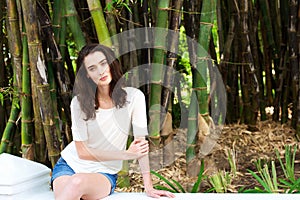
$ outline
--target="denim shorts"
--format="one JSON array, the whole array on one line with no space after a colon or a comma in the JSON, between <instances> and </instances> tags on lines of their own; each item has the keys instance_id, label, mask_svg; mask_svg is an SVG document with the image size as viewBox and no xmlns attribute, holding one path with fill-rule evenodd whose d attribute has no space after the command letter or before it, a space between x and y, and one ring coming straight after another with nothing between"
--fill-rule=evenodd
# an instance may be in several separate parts
<instances>
[{"instance_id":1,"label":"denim shorts","mask_svg":"<svg viewBox=\"0 0 300 200\"><path fill-rule=\"evenodd\" d=\"M71 176L76 173L74 171L61 156L55 165L52 171L51 182L51 188L53 188L52 185L55 178L66 175ZM98 172L103 175L110 181L111 185L111 191L110 193L111 195L114 191L116 187L116 182L118 177L117 174L113 174Z\"/></svg>"}]
</instances>

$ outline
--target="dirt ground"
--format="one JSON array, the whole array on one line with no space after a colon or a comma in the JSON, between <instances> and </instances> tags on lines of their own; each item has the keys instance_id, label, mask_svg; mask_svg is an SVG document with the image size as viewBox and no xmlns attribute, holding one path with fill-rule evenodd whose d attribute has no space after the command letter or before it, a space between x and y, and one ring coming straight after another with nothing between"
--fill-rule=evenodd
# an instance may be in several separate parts
<instances>
[{"instance_id":1,"label":"dirt ground","mask_svg":"<svg viewBox=\"0 0 300 200\"><path fill-rule=\"evenodd\" d=\"M276 156L275 151L277 148L283 156L285 144L291 145L298 144L298 148L295 165L295 172L297 177L300 178L300 160L299 143L295 136L295 132L289 125L277 123L270 121L265 121L263 122L258 122L258 131L252 132L248 131L246 125L240 124L228 125L224 126L218 138L216 143L210 153L204 156L205 174L209 177L221 170L228 172L230 172L230 166L228 160L228 150L234 153L237 170L237 175L232 180L227 192L236 192L242 187L249 188L253 188L256 186L260 186L256 180L249 174L248 169L256 171L255 161L262 159L266 161L275 160ZM184 146L186 139L186 130L176 130L174 138L174 146L176 147L175 162L168 166L154 170L169 180L173 179L179 182L186 190L188 192L196 181L196 177L190 177L186 175L186 163ZM115 191L132 192L143 192L143 185L141 175L138 170L138 166L136 162L131 162L130 167L129 174L131 186L127 188L121 188L117 187ZM213 186L207 181L203 181L198 192L204 192ZM152 175L154 185L166 185L163 181L159 180L156 176ZM282 176L282 173L279 162L276 162L277 173L278 177Z\"/></svg>"}]
</instances>

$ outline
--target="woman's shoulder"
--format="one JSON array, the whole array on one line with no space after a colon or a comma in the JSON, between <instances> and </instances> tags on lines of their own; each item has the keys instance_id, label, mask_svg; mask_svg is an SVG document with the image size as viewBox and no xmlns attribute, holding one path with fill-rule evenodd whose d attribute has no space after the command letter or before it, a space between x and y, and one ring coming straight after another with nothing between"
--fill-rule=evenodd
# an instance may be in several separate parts
<instances>
[{"instance_id":1,"label":"woman's shoulder","mask_svg":"<svg viewBox=\"0 0 300 200\"><path fill-rule=\"evenodd\" d=\"M78 96L74 96L71 101L70 106L70 107L74 109L81 110L80 102Z\"/></svg>"},{"instance_id":2,"label":"woman's shoulder","mask_svg":"<svg viewBox=\"0 0 300 200\"><path fill-rule=\"evenodd\" d=\"M130 99L130 97L140 96L144 96L143 92L139 89L138 88L130 87L125 87L124 90L126 91L127 95Z\"/></svg>"}]
</instances>

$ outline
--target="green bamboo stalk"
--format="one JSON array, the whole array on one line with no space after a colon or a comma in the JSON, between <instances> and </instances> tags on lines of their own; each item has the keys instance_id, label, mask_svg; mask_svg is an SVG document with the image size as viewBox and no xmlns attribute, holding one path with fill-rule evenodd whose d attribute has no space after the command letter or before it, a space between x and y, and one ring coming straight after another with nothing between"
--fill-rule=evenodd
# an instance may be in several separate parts
<instances>
[{"instance_id":1,"label":"green bamboo stalk","mask_svg":"<svg viewBox=\"0 0 300 200\"><path fill-rule=\"evenodd\" d=\"M197 72L193 74L193 88L195 91L198 99L199 109L200 114L207 120L208 114L208 104L207 97L208 99L207 83L208 85L207 79L208 59L209 45L211 37L211 32L213 24L214 19L216 14L216 0L203 0L202 5L200 23L200 30L198 42L199 42L200 48L197 49L197 54L198 60L196 68Z\"/></svg>"},{"instance_id":2,"label":"green bamboo stalk","mask_svg":"<svg viewBox=\"0 0 300 200\"><path fill-rule=\"evenodd\" d=\"M196 159L194 143L196 143L197 139L196 133L200 127L198 127L198 112L196 115L195 110L197 110L207 122L209 117L208 108L208 104L207 97L208 99L207 88L207 77L208 61L209 63L208 57L209 45L211 37L211 31L216 11L216 0L202 0L202 5L200 23L200 30L198 40L199 45L197 49L197 60L195 68L192 71L193 78L193 82L192 86L193 88L193 92L197 98L191 98L189 109L189 115L188 128L192 128L188 131L189 137L188 135L187 152L187 167L193 165L193 160ZM192 171L188 171L189 175L194 175Z\"/></svg>"},{"instance_id":3,"label":"green bamboo stalk","mask_svg":"<svg viewBox=\"0 0 300 200\"><path fill-rule=\"evenodd\" d=\"M73 0L64 0L64 3L65 15L67 19L68 26L70 29L74 39L77 49L79 50L86 44L86 40L81 29L80 23L78 19L78 15Z\"/></svg>"},{"instance_id":4,"label":"green bamboo stalk","mask_svg":"<svg viewBox=\"0 0 300 200\"><path fill-rule=\"evenodd\" d=\"M20 31L18 14L17 9L16 1L14 0L8 0L6 1L7 5L7 32L9 36L10 36L8 41L10 52L12 54L13 64L14 68L15 66L16 74L16 79L17 83L16 87L20 88L21 90L22 86L22 60L21 56L22 54L21 35Z\"/></svg>"},{"instance_id":5,"label":"green bamboo stalk","mask_svg":"<svg viewBox=\"0 0 300 200\"><path fill-rule=\"evenodd\" d=\"M53 63L54 71L52 70L56 77L57 87L52 84L51 95L56 102L54 108L58 109L62 122L62 127L64 127L63 133L64 133L67 139L66 142L69 143L72 141L72 137L70 128L71 126L70 107L72 84L75 80L75 70L72 65L68 65L66 70L65 65L66 59L70 59L69 58L68 50L66 45L67 25L67 20L68 16L65 14L67 10L63 7L60 11L61 18L60 19L60 28L58 33L54 32L54 36L56 38L58 38L55 34L59 34L59 38L56 43L58 44L60 52L61 58L57 58ZM54 88L57 88L57 93L59 97L60 101L55 100L54 93L53 95ZM61 139L61 133L58 134L59 139ZM57 120L59 115L55 115ZM49 75L50 77L50 72Z\"/></svg>"},{"instance_id":6,"label":"green bamboo stalk","mask_svg":"<svg viewBox=\"0 0 300 200\"><path fill-rule=\"evenodd\" d=\"M158 0L158 8L156 26L157 27L154 31L154 36L155 38L154 43L153 62L156 65L152 65L151 78L150 108L149 114L150 118L149 127L150 135L149 133L150 144L150 148L155 150L159 149L160 139L160 134L161 126L160 128L161 116L160 118L161 110L161 96L163 80L164 73L162 67L165 61L166 54L165 56L164 48L166 44L168 23L168 18L169 0ZM160 161L159 155L153 155L153 158L150 159L152 165L159 165Z\"/></svg>"},{"instance_id":7,"label":"green bamboo stalk","mask_svg":"<svg viewBox=\"0 0 300 200\"><path fill-rule=\"evenodd\" d=\"M7 123L6 124L2 137L0 147L0 154L6 152L7 152L9 145L12 141L11 142L12 136L13 136L16 129L16 122L18 118L20 112L19 97L18 93L18 89L15 85L14 87L14 91L11 109L10 115ZM16 78L14 74L14 83L16 86Z\"/></svg>"},{"instance_id":8,"label":"green bamboo stalk","mask_svg":"<svg viewBox=\"0 0 300 200\"><path fill-rule=\"evenodd\" d=\"M23 37L23 58L22 63L23 67L22 72L23 70L22 79L22 96L21 111L22 115L21 126L21 143L22 157L26 158L30 160L34 160L34 156L33 137L34 133L33 126L33 121L31 113L32 113L31 89L30 84L30 68L28 58L28 52L27 39L25 34Z\"/></svg>"},{"instance_id":9,"label":"green bamboo stalk","mask_svg":"<svg viewBox=\"0 0 300 200\"><path fill-rule=\"evenodd\" d=\"M196 91L192 90L190 103L188 111L188 121L187 128L188 126L187 135L186 160L187 170L187 174L190 176L197 176L197 167L196 162L197 164L196 149L198 126L198 103L196 95ZM194 14L188 14L188 12L192 12L197 13L200 9L199 2L193 1L184 1L183 7L185 11L186 11L184 15L185 25L186 34L192 39L196 41L198 38L199 30L198 26L194 27L193 25L195 22L199 22L199 17ZM196 71L197 58L197 49L195 42L188 43L189 55L191 66L192 74ZM195 77L193 75L193 81Z\"/></svg>"},{"instance_id":10,"label":"green bamboo stalk","mask_svg":"<svg viewBox=\"0 0 300 200\"><path fill-rule=\"evenodd\" d=\"M196 95L194 90L193 90L191 95L190 108L194 108L193 109L189 109L188 117L187 142L186 153L187 173L189 175L194 175L196 176L195 172L197 172L197 170L195 170L195 160L197 159L196 154L196 148L198 127L198 104Z\"/></svg>"},{"instance_id":11,"label":"green bamboo stalk","mask_svg":"<svg viewBox=\"0 0 300 200\"><path fill-rule=\"evenodd\" d=\"M112 46L112 42L110 38L110 36L107 25L105 20L101 3L99 0L87 0L88 6L93 19L99 42L100 43L107 46L111 47Z\"/></svg>"},{"instance_id":12,"label":"green bamboo stalk","mask_svg":"<svg viewBox=\"0 0 300 200\"><path fill-rule=\"evenodd\" d=\"M64 4L62 0L54 0L53 3L53 7L52 12L53 10L52 19L52 28L54 35L55 40L57 44L59 43L61 28L62 30L62 20L64 13L64 9L62 9Z\"/></svg>"}]
</instances>

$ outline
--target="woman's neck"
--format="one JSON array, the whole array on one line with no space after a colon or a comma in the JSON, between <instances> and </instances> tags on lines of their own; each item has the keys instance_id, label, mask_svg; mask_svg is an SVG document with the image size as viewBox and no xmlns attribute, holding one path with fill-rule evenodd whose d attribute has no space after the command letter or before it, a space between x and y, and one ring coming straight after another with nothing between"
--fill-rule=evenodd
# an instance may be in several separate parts
<instances>
[{"instance_id":1,"label":"woman's neck","mask_svg":"<svg viewBox=\"0 0 300 200\"><path fill-rule=\"evenodd\" d=\"M112 99L109 94L109 87L98 87L97 98L99 105L100 108L107 109L114 107L114 105L112 101Z\"/></svg>"}]
</instances>

